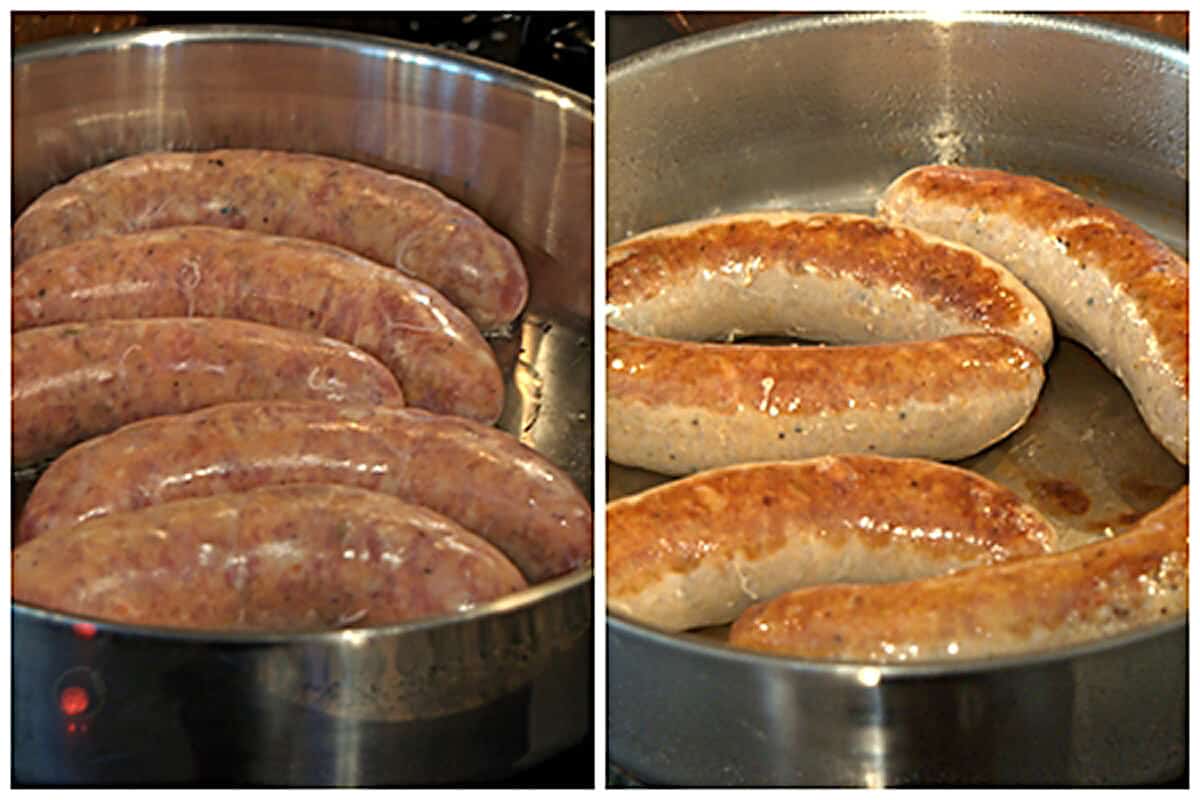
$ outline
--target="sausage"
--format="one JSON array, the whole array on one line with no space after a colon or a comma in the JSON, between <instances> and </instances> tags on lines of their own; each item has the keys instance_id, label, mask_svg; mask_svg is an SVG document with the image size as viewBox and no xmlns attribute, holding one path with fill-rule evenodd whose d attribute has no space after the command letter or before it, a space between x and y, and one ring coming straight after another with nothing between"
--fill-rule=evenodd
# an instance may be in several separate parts
<instances>
[{"instance_id":1,"label":"sausage","mask_svg":"<svg viewBox=\"0 0 1200 800\"><path fill-rule=\"evenodd\" d=\"M203 226L183 226L124 235L100 236L39 253L24 262L13 274L13 329L18 330L57 323L112 318L171 317L214 317L235 318L325 335L351 344L378 358L397 376L409 404L440 413L454 413L493 424L502 412L505 387L494 353L471 321L442 295L425 284L342 249L312 241Z\"/></svg>"},{"instance_id":2,"label":"sausage","mask_svg":"<svg viewBox=\"0 0 1200 800\"><path fill-rule=\"evenodd\" d=\"M1052 350L1051 322L1042 304L999 265L962 246L910 229L859 215L769 212L735 215L675 225L645 233L609 248L607 275L609 457L618 462L674 475L735 463L802 458L830 452L863 452L948 459L969 456L1008 434L1030 414L1043 380L1041 362ZM790 336L843 344L892 343L885 348L737 347L702 342L744 336ZM965 412L948 425L945 413L961 404ZM1015 339L966 338L966 334L994 334Z\"/></svg>"},{"instance_id":3,"label":"sausage","mask_svg":"<svg viewBox=\"0 0 1200 800\"><path fill-rule=\"evenodd\" d=\"M736 463L798 459L831 453L863 453L951 460L971 455L1018 429L1032 412L1045 377L1037 355L1007 336L989 334L957 336L923 342L830 348L703 344L639 337L607 329L607 448L611 460L674 476Z\"/></svg>"},{"instance_id":4,"label":"sausage","mask_svg":"<svg viewBox=\"0 0 1200 800\"><path fill-rule=\"evenodd\" d=\"M528 298L528 279L517 249L472 211L424 183L350 161L312 154L243 149L224 149L205 152L158 152L130 156L80 174L44 193L20 214L13 227L13 264L19 264L41 251L95 236L179 225L203 224L318 240L341 246L433 285L484 329L500 327L516 318Z\"/></svg>"},{"instance_id":5,"label":"sausage","mask_svg":"<svg viewBox=\"0 0 1200 800\"><path fill-rule=\"evenodd\" d=\"M109 514L194 497L247 490L258 486L304 482L336 483L381 492L436 510L492 542L514 561L530 581L540 581L585 566L591 559L592 513L587 501L568 475L505 432L463 418L432 414L419 409L306 402L231 403L187 414L147 419L73 448L51 464L33 488L18 522L16 541L25 542L51 530Z\"/></svg>"},{"instance_id":6,"label":"sausage","mask_svg":"<svg viewBox=\"0 0 1200 800\"><path fill-rule=\"evenodd\" d=\"M1129 390L1149 430L1178 461L1187 464L1188 354L1188 263L1128 219L1047 181L993 170L928 165L905 172L886 189L877 206L881 216L969 244L1006 265L1042 299L1061 334L1092 350Z\"/></svg>"},{"instance_id":7,"label":"sausage","mask_svg":"<svg viewBox=\"0 0 1200 800\"><path fill-rule=\"evenodd\" d=\"M297 631L376 626L464 611L527 586L515 566L489 543L441 515L382 494L349 487L299 483L181 501L100 518L47 533L13 551L13 600L62 612L130 624L218 630Z\"/></svg>"},{"instance_id":8,"label":"sausage","mask_svg":"<svg viewBox=\"0 0 1200 800\"><path fill-rule=\"evenodd\" d=\"M967 659L1036 652L1104 638L1184 615L1187 610L1188 552L1188 491L1186 485L1162 506L1147 515L1129 531L1114 538L1069 551L922 580L878 585L841 584L800 589L748 609L733 625L729 641L734 646L769 653L815 659L884 662Z\"/></svg>"},{"instance_id":9,"label":"sausage","mask_svg":"<svg viewBox=\"0 0 1200 800\"><path fill-rule=\"evenodd\" d=\"M12 336L12 394L13 462L24 465L51 456L76 443L146 417L176 413L236 400L275 399L322 400L341 402L403 404L403 392L391 372L374 358L345 343L311 334L243 321L171 318L140 320L108 320L57 325L20 332Z\"/></svg>"},{"instance_id":10,"label":"sausage","mask_svg":"<svg viewBox=\"0 0 1200 800\"><path fill-rule=\"evenodd\" d=\"M642 622L672 631L728 623L754 602L800 586L831 581L885 581L933 575L978 564L994 564L1048 552L1057 544L1053 527L1012 492L964 469L920 460L844 454L794 462L731 466L695 475L610 503L606 509L607 608Z\"/></svg>"},{"instance_id":11,"label":"sausage","mask_svg":"<svg viewBox=\"0 0 1200 800\"><path fill-rule=\"evenodd\" d=\"M843 344L925 340L966 333L1006 333L1024 344L1045 361L1052 351L1052 325L1043 304L999 264L965 247L909 228L858 215L786 211L736 214L673 225L649 231L610 247L606 256L607 325L633 334L691 341L729 340L747 336L785 336Z\"/></svg>"}]
</instances>

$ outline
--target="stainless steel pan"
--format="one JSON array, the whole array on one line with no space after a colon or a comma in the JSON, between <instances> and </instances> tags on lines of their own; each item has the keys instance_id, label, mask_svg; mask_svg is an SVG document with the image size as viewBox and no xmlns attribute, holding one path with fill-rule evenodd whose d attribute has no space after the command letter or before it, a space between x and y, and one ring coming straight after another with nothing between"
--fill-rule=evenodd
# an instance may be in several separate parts
<instances>
[{"instance_id":1,"label":"stainless steel pan","mask_svg":"<svg viewBox=\"0 0 1200 800\"><path fill-rule=\"evenodd\" d=\"M956 162L1040 174L1116 207L1186 254L1188 54L1165 40L1048 16L865 14L771 19L689 38L640 53L613 66L608 77L608 241L662 224L755 206L871 212L874 199L890 179L917 163ZM821 663L739 652L723 644L721 631L668 636L621 618L608 618L608 757L637 778L648 783L706 785L1130 784L1173 780L1186 768L1187 624L1179 622L1070 650L974 663L887 666ZM1119 532L1188 478L1145 430L1125 390L1084 349L1059 340L1037 412L1029 426L965 464L1011 487L1053 519L1068 546ZM609 464L609 499L660 483L665 477Z\"/></svg>"},{"instance_id":2,"label":"stainless steel pan","mask_svg":"<svg viewBox=\"0 0 1200 800\"><path fill-rule=\"evenodd\" d=\"M37 46L16 52L13 67L13 210L16 214L40 192L80 171L127 154L158 148L262 147L318 152L353 159L427 180L474 208L519 245L530 271L532 299L513 336L492 341L510 380L502 426L564 467L588 494L592 483L591 252L592 121L590 100L558 86L479 60L377 38L294 29L217 27L146 30ZM17 783L202 784L432 784L496 779L537 763L582 739L591 728L591 571L585 569L459 616L368 630L295 636L191 634L102 623L13 606L13 777Z\"/></svg>"}]
</instances>

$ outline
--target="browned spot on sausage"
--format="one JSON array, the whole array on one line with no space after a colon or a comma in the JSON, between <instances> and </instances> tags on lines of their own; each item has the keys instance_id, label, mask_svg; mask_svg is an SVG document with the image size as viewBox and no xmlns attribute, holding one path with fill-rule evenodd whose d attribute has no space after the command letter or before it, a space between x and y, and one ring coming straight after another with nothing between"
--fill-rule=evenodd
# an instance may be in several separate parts
<instances>
[{"instance_id":1,"label":"browned spot on sausage","mask_svg":"<svg viewBox=\"0 0 1200 800\"><path fill-rule=\"evenodd\" d=\"M1039 502L1053 506L1061 512L1071 515L1083 515L1090 509L1091 501L1086 493L1071 481L1058 479L1047 479L1038 481L1027 481L1027 487L1032 491Z\"/></svg>"}]
</instances>

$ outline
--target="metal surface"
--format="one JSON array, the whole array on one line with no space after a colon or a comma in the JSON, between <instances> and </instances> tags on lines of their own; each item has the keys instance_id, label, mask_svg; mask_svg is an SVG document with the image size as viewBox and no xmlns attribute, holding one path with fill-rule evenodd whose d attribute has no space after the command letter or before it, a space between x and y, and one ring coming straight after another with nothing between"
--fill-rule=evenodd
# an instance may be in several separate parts
<instances>
[{"instance_id":1,"label":"metal surface","mask_svg":"<svg viewBox=\"0 0 1200 800\"><path fill-rule=\"evenodd\" d=\"M1187 52L1164 40L1062 18L971 14L940 17L866 14L774 19L693 37L644 52L614 65L608 79L608 240L612 243L640 230L687 219L762 207L869 212L884 185L911 165L936 162L992 166L1045 176L1122 211L1187 256ZM608 737L610 758L644 782L702 785L1124 784L1172 780L1184 770L1187 672L1185 623L1055 654L983 663L876 668L763 657L725 647L723 629L671 636L610 616L608 623ZM1036 414L1021 431L963 464L1015 490L1056 524L1067 547L1119 533L1187 480L1187 474L1146 431L1125 389L1088 352L1059 339ZM608 500L664 482L666 477L609 463Z\"/></svg>"},{"instance_id":2,"label":"metal surface","mask_svg":"<svg viewBox=\"0 0 1200 800\"><path fill-rule=\"evenodd\" d=\"M236 146L310 151L348 158L427 180L479 212L520 247L530 273L532 301L512 335L492 340L510 383L502 426L564 468L589 495L592 483L591 252L592 105L586 98L550 83L475 59L371 37L290 28L215 28L151 30L59 42L16 51L13 67L13 213L50 186L87 168L142 150ZM481 607L468 615L376 629L296 636L198 635L85 621L15 605L13 620L13 779L19 783L199 784L435 784L496 779L537 763L582 739L591 728L591 571L586 569ZM66 715L59 703L72 686L88 691L89 706L80 714Z\"/></svg>"}]
</instances>

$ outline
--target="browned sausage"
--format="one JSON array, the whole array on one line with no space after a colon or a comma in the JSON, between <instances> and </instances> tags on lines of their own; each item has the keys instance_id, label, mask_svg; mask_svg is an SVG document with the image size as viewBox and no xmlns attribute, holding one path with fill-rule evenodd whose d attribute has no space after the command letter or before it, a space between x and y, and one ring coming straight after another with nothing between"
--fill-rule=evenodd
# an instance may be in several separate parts
<instances>
[{"instance_id":1,"label":"browned sausage","mask_svg":"<svg viewBox=\"0 0 1200 800\"><path fill-rule=\"evenodd\" d=\"M48 457L73 444L140 419L191 410L235 400L284 399L403 404L403 394L393 375L376 359L341 341L255 323L231 320L166 318L143 320L109 320L58 325L19 332L12 337L12 419L14 463L24 464Z\"/></svg>"},{"instance_id":2,"label":"browned sausage","mask_svg":"<svg viewBox=\"0 0 1200 800\"><path fill-rule=\"evenodd\" d=\"M1187 463L1188 415L1188 263L1128 219L1045 180L992 170L930 165L908 171L889 185L878 205L881 216L966 243L1000 261L1030 287L1047 306L1060 333L1088 347L1126 385L1151 433L1181 462Z\"/></svg>"},{"instance_id":3,"label":"browned sausage","mask_svg":"<svg viewBox=\"0 0 1200 800\"><path fill-rule=\"evenodd\" d=\"M443 516L382 494L342 486L295 484L182 501L109 516L51 532L16 549L13 554L13 599L24 603L73 614L132 624L198 629L288 631L377 626L461 611L526 587L518 569L489 543Z\"/></svg>"},{"instance_id":4,"label":"browned sausage","mask_svg":"<svg viewBox=\"0 0 1200 800\"><path fill-rule=\"evenodd\" d=\"M273 151L228 149L205 152L158 152L127 157L81 174L45 193L20 214L13 228L14 264L19 264L39 252L93 236L180 225L204 224L319 240L338 245L425 281L446 295L484 329L498 327L516 318L526 302L529 284L517 250L473 212L424 183L345 160L310 154Z\"/></svg>"},{"instance_id":5,"label":"browned sausage","mask_svg":"<svg viewBox=\"0 0 1200 800\"><path fill-rule=\"evenodd\" d=\"M964 469L926 461L845 454L795 462L733 466L693 475L608 504L606 512L607 601L609 609L664 629L677 630L728 623L752 603L798 586L839 580L882 581L933 575L972 565L996 563L1051 551L1056 542L1054 531L1040 515L1010 491Z\"/></svg>"},{"instance_id":6,"label":"browned sausage","mask_svg":"<svg viewBox=\"0 0 1200 800\"><path fill-rule=\"evenodd\" d=\"M1186 485L1162 506L1146 516L1128 532L1112 539L1065 552L923 580L879 585L832 585L800 589L749 609L735 622L729 643L742 648L807 658L889 662L985 657L1044 650L1111 636L1183 615L1187 611L1188 553L1188 493Z\"/></svg>"},{"instance_id":7,"label":"browned sausage","mask_svg":"<svg viewBox=\"0 0 1200 800\"><path fill-rule=\"evenodd\" d=\"M738 214L673 225L644 233L609 248L607 273L608 371L608 455L617 462L673 475L742 462L804 458L832 452L864 452L949 459L969 456L1008 434L1028 416L1042 384L1041 362L1052 351L1051 322L1040 302L1001 266L965 247L904 227L853 214L813 214L791 211ZM707 343L767 334L840 344L888 343L888 348L756 347ZM1010 336L1017 341L981 338L981 333Z\"/></svg>"},{"instance_id":8,"label":"browned sausage","mask_svg":"<svg viewBox=\"0 0 1200 800\"><path fill-rule=\"evenodd\" d=\"M807 458L839 451L944 459L964 458L1003 438L1024 423L1033 409L1044 381L1043 366L1034 353L1009 337L989 334L956 336L921 342L831 348L706 344L637 337L609 328L607 336L607 443L612 460L672 475L745 462Z\"/></svg>"},{"instance_id":9,"label":"browned sausage","mask_svg":"<svg viewBox=\"0 0 1200 800\"><path fill-rule=\"evenodd\" d=\"M116 236L100 236L39 253L23 263L13 276L13 330L66 322L103 319L153 317L225 317L314 332L349 343L380 359L397 376L409 404L437 412L457 414L490 423L499 418L504 402L504 382L491 349L470 320L437 291L424 284L340 248L306 240L203 226L184 226Z\"/></svg>"},{"instance_id":10,"label":"browned sausage","mask_svg":"<svg viewBox=\"0 0 1200 800\"><path fill-rule=\"evenodd\" d=\"M569 476L507 433L458 417L435 415L418 409L315 403L231 403L188 414L146 420L75 447L55 461L36 484L25 505L17 530L17 542L24 542L50 530L108 514L193 497L245 490L261 485L306 482L337 483L383 492L438 511L492 542L509 556L531 581L540 581L590 563L592 527L591 507Z\"/></svg>"}]
</instances>

